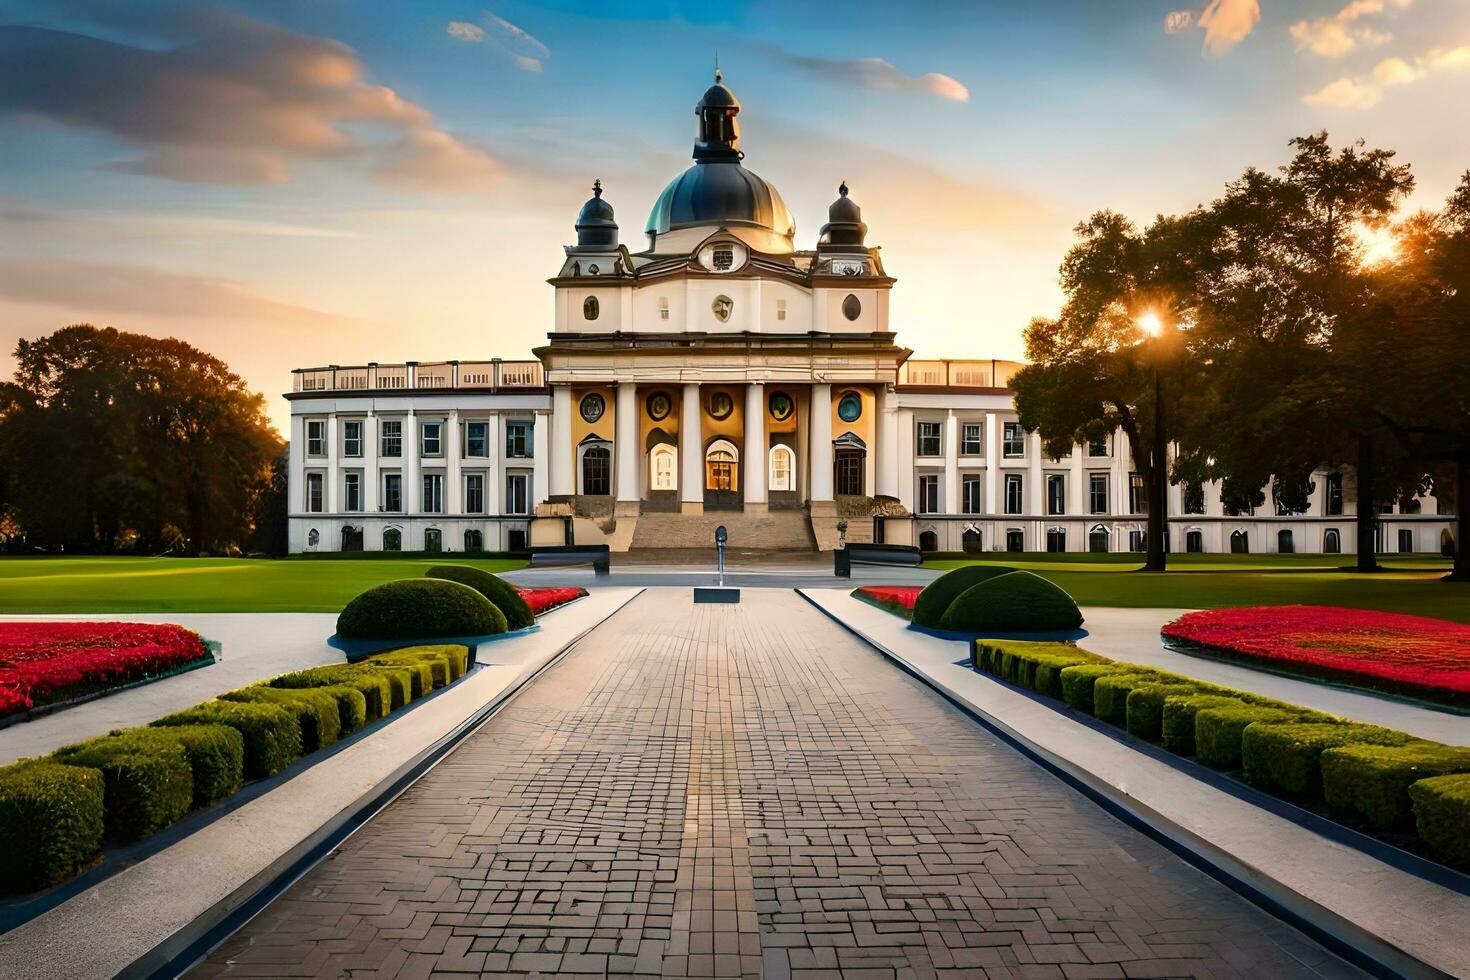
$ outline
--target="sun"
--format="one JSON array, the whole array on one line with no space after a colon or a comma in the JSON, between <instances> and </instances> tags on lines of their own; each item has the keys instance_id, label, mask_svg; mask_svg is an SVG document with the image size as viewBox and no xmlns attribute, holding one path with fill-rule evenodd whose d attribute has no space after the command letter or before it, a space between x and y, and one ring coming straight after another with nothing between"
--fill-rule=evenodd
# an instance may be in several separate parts
<instances>
[{"instance_id":1,"label":"sun","mask_svg":"<svg viewBox=\"0 0 1470 980\"><path fill-rule=\"evenodd\" d=\"M1400 254L1400 241L1392 225L1373 227L1363 223L1359 223L1354 226L1354 233L1363 249L1361 262L1364 268L1397 261Z\"/></svg>"}]
</instances>

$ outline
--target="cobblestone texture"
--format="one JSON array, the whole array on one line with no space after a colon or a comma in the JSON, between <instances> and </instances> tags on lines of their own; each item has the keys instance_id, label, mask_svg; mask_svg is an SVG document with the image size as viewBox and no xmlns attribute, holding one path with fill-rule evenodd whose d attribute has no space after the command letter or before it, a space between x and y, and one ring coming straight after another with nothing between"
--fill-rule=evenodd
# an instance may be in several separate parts
<instances>
[{"instance_id":1,"label":"cobblestone texture","mask_svg":"<svg viewBox=\"0 0 1470 980\"><path fill-rule=\"evenodd\" d=\"M746 591L741 606L694 606L686 590L647 592L604 625L378 817L198 967L192 976L412 977L486 975L757 977L1304 977L1357 975L1330 954L1099 810L865 648L788 591Z\"/></svg>"}]
</instances>

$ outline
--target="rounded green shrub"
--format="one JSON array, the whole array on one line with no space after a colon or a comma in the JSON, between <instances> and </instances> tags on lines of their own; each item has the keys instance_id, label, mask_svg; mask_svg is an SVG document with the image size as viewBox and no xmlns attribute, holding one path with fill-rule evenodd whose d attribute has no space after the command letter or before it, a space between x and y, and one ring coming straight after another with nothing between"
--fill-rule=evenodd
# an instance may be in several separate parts
<instances>
[{"instance_id":1,"label":"rounded green shrub","mask_svg":"<svg viewBox=\"0 0 1470 980\"><path fill-rule=\"evenodd\" d=\"M219 695L223 701L276 704L292 713L300 727L303 754L310 753L335 743L341 736L341 719L337 699L331 692L313 688L295 690L276 688L265 685L254 685Z\"/></svg>"},{"instance_id":2,"label":"rounded green shrub","mask_svg":"<svg viewBox=\"0 0 1470 980\"><path fill-rule=\"evenodd\" d=\"M184 749L177 739L150 737L146 728L119 732L60 749L52 757L58 762L97 770L102 773L104 786L104 822L107 835L121 842L138 840L174 823L188 813L193 799L192 771Z\"/></svg>"},{"instance_id":3,"label":"rounded green shrub","mask_svg":"<svg viewBox=\"0 0 1470 980\"><path fill-rule=\"evenodd\" d=\"M439 637L477 636L502 633L507 629L506 617L496 605L469 586L437 578L425 578L389 582L365 591L351 600L338 617L336 633L345 640L386 640Z\"/></svg>"},{"instance_id":4,"label":"rounded green shrub","mask_svg":"<svg viewBox=\"0 0 1470 980\"><path fill-rule=\"evenodd\" d=\"M1458 773L1470 773L1470 748L1423 741L1416 741L1401 745L1356 744L1326 749L1319 757L1325 801L1333 811L1351 814L1372 827L1380 829L1409 829L1412 825L1412 807L1409 791L1411 785L1422 779ZM1461 832L1470 835L1470 822Z\"/></svg>"},{"instance_id":5,"label":"rounded green shrub","mask_svg":"<svg viewBox=\"0 0 1470 980\"><path fill-rule=\"evenodd\" d=\"M1152 742L1160 742L1163 735L1163 714L1166 701L1173 696L1187 696L1200 693L1199 686L1171 678L1161 682L1143 684L1132 688L1126 695L1125 712L1126 729L1130 734Z\"/></svg>"},{"instance_id":6,"label":"rounded green shrub","mask_svg":"<svg viewBox=\"0 0 1470 980\"><path fill-rule=\"evenodd\" d=\"M366 722L376 721L393 710L393 685L389 676L381 670L345 664L333 664L278 676L269 682L270 687L286 689L324 688L341 686L352 688L363 696Z\"/></svg>"},{"instance_id":7,"label":"rounded green shrub","mask_svg":"<svg viewBox=\"0 0 1470 980\"><path fill-rule=\"evenodd\" d=\"M100 856L104 827L104 775L96 768L61 764L47 760L26 760L0 768L0 893L15 894L37 890L70 878L95 863Z\"/></svg>"},{"instance_id":8,"label":"rounded green shrub","mask_svg":"<svg viewBox=\"0 0 1470 980\"><path fill-rule=\"evenodd\" d=\"M1133 689L1149 684L1157 684L1166 680L1159 673L1145 669L1130 672L1112 673L1097 679L1093 691L1093 715L1100 720L1121 727L1126 726L1126 711L1129 694Z\"/></svg>"},{"instance_id":9,"label":"rounded green shrub","mask_svg":"<svg viewBox=\"0 0 1470 980\"><path fill-rule=\"evenodd\" d=\"M1219 768L1236 769L1241 765L1241 736L1248 727L1259 722L1268 723L1292 722L1300 720L1300 714L1278 709L1249 705L1237 707L1227 705L1200 709L1195 716L1195 734L1196 756L1200 762Z\"/></svg>"},{"instance_id":10,"label":"rounded green shrub","mask_svg":"<svg viewBox=\"0 0 1470 980\"><path fill-rule=\"evenodd\" d=\"M1411 784L1409 791L1418 835L1440 859L1452 864L1470 867L1470 773L1426 778Z\"/></svg>"},{"instance_id":11,"label":"rounded green shrub","mask_svg":"<svg viewBox=\"0 0 1470 980\"><path fill-rule=\"evenodd\" d=\"M911 620L921 626L939 629L942 618L955 598L970 588L984 581L1015 571L1011 566L976 564L961 566L945 573L925 587L916 598Z\"/></svg>"},{"instance_id":12,"label":"rounded green shrub","mask_svg":"<svg viewBox=\"0 0 1470 980\"><path fill-rule=\"evenodd\" d=\"M1319 758L1326 749L1349 745L1402 745L1414 739L1406 734L1378 726L1352 723L1325 724L1300 720L1296 723L1252 725L1243 732L1241 746L1242 765L1246 781L1279 795L1317 803L1323 800L1323 782Z\"/></svg>"},{"instance_id":13,"label":"rounded green shrub","mask_svg":"<svg viewBox=\"0 0 1470 980\"><path fill-rule=\"evenodd\" d=\"M239 790L243 781L244 740L239 731L228 726L215 724L211 725L187 725L145 730L177 740L183 748L190 764L193 781L193 808L198 809L211 805L232 795Z\"/></svg>"},{"instance_id":14,"label":"rounded green shrub","mask_svg":"<svg viewBox=\"0 0 1470 980\"><path fill-rule=\"evenodd\" d=\"M154 727L207 724L221 724L238 730L244 739L244 776L251 779L268 777L287 767L301 755L301 728L295 716L280 705L214 700L199 704L153 722Z\"/></svg>"},{"instance_id":15,"label":"rounded green shrub","mask_svg":"<svg viewBox=\"0 0 1470 980\"><path fill-rule=\"evenodd\" d=\"M1167 695L1163 705L1161 727L1163 748L1182 756L1196 756L1196 716L1199 711L1208 708L1234 708L1245 707L1246 703L1237 697L1210 693Z\"/></svg>"},{"instance_id":16,"label":"rounded green shrub","mask_svg":"<svg viewBox=\"0 0 1470 980\"><path fill-rule=\"evenodd\" d=\"M364 665L389 668L403 673L409 681L409 698L416 700L431 692L435 688L433 669L429 663L421 659L399 657L395 658L391 656L374 656L360 663Z\"/></svg>"},{"instance_id":17,"label":"rounded green shrub","mask_svg":"<svg viewBox=\"0 0 1470 980\"><path fill-rule=\"evenodd\" d=\"M960 632L1051 632L1075 629L1081 625L1083 619L1077 605L1066 592L1046 579L1026 571L1011 571L971 586L954 599L939 621L940 628Z\"/></svg>"},{"instance_id":18,"label":"rounded green shrub","mask_svg":"<svg viewBox=\"0 0 1470 980\"><path fill-rule=\"evenodd\" d=\"M464 565L440 565L429 568L425 577L456 582L473 588L501 610L506 620L508 629L515 630L530 626L534 621L534 615L517 588L494 574L476 567Z\"/></svg>"},{"instance_id":19,"label":"rounded green shrub","mask_svg":"<svg viewBox=\"0 0 1470 980\"><path fill-rule=\"evenodd\" d=\"M1114 674L1135 672L1139 669L1132 664L1109 663L1075 665L1063 668L1060 673L1062 698L1070 708L1091 715L1094 708L1094 692L1095 684L1100 678Z\"/></svg>"}]
</instances>

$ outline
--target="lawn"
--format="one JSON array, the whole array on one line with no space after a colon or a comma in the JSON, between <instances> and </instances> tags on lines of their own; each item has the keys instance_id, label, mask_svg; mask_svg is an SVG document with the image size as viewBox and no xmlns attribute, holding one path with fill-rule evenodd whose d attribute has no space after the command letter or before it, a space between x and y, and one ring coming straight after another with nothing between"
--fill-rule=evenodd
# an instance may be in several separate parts
<instances>
[{"instance_id":1,"label":"lawn","mask_svg":"<svg viewBox=\"0 0 1470 980\"><path fill-rule=\"evenodd\" d=\"M438 558L368 559L206 559L89 557L67 558L16 558L0 560L0 613L224 612L339 612L348 600L368 588L395 579L420 577L434 564L466 564L497 572L524 567L524 561L509 559L469 559L445 556Z\"/></svg>"},{"instance_id":2,"label":"lawn","mask_svg":"<svg viewBox=\"0 0 1470 980\"><path fill-rule=\"evenodd\" d=\"M1016 554L990 553L979 559L942 559L925 562L925 567L945 569L975 562L998 563L1026 569L1048 578L1071 594L1079 605L1141 607L1200 608L1293 604L1347 606L1413 614L1470 623L1470 584L1448 584L1438 580L1449 571L1450 561L1432 555L1380 556L1385 572L1367 575L1342 570L1350 555L1235 555L1201 554L1171 555L1168 573L1137 572L1141 559L1136 555Z\"/></svg>"}]
</instances>

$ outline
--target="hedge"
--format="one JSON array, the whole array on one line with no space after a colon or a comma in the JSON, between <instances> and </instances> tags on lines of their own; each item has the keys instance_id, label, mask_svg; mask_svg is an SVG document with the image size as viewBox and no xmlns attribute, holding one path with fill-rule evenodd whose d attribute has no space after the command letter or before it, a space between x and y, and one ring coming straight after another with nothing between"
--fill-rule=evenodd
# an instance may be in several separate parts
<instances>
[{"instance_id":1,"label":"hedge","mask_svg":"<svg viewBox=\"0 0 1470 980\"><path fill-rule=\"evenodd\" d=\"M938 628L944 615L958 596L979 583L1015 571L1013 567L998 565L964 565L945 573L922 589L915 601L911 620L919 625L931 628Z\"/></svg>"},{"instance_id":2,"label":"hedge","mask_svg":"<svg viewBox=\"0 0 1470 980\"><path fill-rule=\"evenodd\" d=\"M399 672L409 680L408 695L410 699L416 700L431 692L435 687L433 670L429 663L421 659L400 657L395 659L389 656L375 656L361 663L367 666L380 667Z\"/></svg>"},{"instance_id":3,"label":"hedge","mask_svg":"<svg viewBox=\"0 0 1470 980\"><path fill-rule=\"evenodd\" d=\"M183 748L190 764L193 788L192 808L199 809L211 805L232 795L239 790L243 781L244 740L239 731L226 725L209 724L176 726L156 730L160 735L176 739ZM151 731L148 729L134 729L131 731Z\"/></svg>"},{"instance_id":4,"label":"hedge","mask_svg":"<svg viewBox=\"0 0 1470 980\"><path fill-rule=\"evenodd\" d=\"M1208 708L1235 707L1245 707L1246 703L1237 697L1211 693L1185 694L1165 697L1161 721L1162 743L1167 750L1183 756L1196 756L1196 718L1198 711Z\"/></svg>"},{"instance_id":5,"label":"hedge","mask_svg":"<svg viewBox=\"0 0 1470 980\"><path fill-rule=\"evenodd\" d=\"M1116 672L1097 678L1093 688L1093 715L1098 719L1120 727L1126 726L1126 706L1129 693L1135 688L1165 681L1165 676L1145 668L1140 668L1131 672Z\"/></svg>"},{"instance_id":6,"label":"hedge","mask_svg":"<svg viewBox=\"0 0 1470 980\"><path fill-rule=\"evenodd\" d=\"M442 687L464 675L468 665L468 648L461 645L441 645L409 648L373 657L366 663L393 666L427 667L429 682L425 687L425 691ZM420 696L416 688L415 697Z\"/></svg>"},{"instance_id":7,"label":"hedge","mask_svg":"<svg viewBox=\"0 0 1470 980\"><path fill-rule=\"evenodd\" d=\"M0 768L0 881L0 890L7 894L27 892L53 885L83 871L99 859L104 829L105 796L104 775L97 769L60 764L49 760L26 760Z\"/></svg>"},{"instance_id":8,"label":"hedge","mask_svg":"<svg viewBox=\"0 0 1470 980\"><path fill-rule=\"evenodd\" d=\"M159 736L146 729L131 729L59 749L52 757L59 763L101 771L104 788L104 824L107 835L121 842L137 840L172 824L188 813L193 799L193 780L189 760L181 743L175 738Z\"/></svg>"},{"instance_id":9,"label":"hedge","mask_svg":"<svg viewBox=\"0 0 1470 980\"><path fill-rule=\"evenodd\" d=\"M1410 829L1413 824L1412 802L1409 793L1411 785L1422 779L1457 773L1470 773L1470 749L1417 740L1401 745L1355 744L1329 748L1322 752L1319 760L1325 801L1333 811L1350 814L1375 829Z\"/></svg>"},{"instance_id":10,"label":"hedge","mask_svg":"<svg viewBox=\"0 0 1470 980\"><path fill-rule=\"evenodd\" d=\"M1470 774L1456 774L1423 779L1409 786L1417 833L1424 842L1443 859L1451 863L1470 865Z\"/></svg>"},{"instance_id":11,"label":"hedge","mask_svg":"<svg viewBox=\"0 0 1470 980\"><path fill-rule=\"evenodd\" d=\"M977 633L992 632L1045 632L1071 630L1079 627L1083 620L1077 605L1065 591L1048 580L1027 571L1013 571L988 579L970 587L955 598L940 619L939 626L946 630Z\"/></svg>"},{"instance_id":12,"label":"hedge","mask_svg":"<svg viewBox=\"0 0 1470 980\"><path fill-rule=\"evenodd\" d=\"M202 724L224 724L239 731L244 740L244 776L251 779L268 777L291 765L301 754L301 727L294 715L281 706L273 704L212 700L154 721L152 725L156 727Z\"/></svg>"},{"instance_id":13,"label":"hedge","mask_svg":"<svg viewBox=\"0 0 1470 980\"><path fill-rule=\"evenodd\" d=\"M973 642L972 661L976 668L1051 697L1061 697L1060 671L1066 667L1084 664L1105 662L1105 658L1066 643L998 640L986 639Z\"/></svg>"},{"instance_id":14,"label":"hedge","mask_svg":"<svg viewBox=\"0 0 1470 980\"><path fill-rule=\"evenodd\" d=\"M397 639L474 636L504 633L508 627L506 617L500 609L473 588L438 577L392 581L367 590L350 601L337 618L337 635L348 640Z\"/></svg>"},{"instance_id":15,"label":"hedge","mask_svg":"<svg viewBox=\"0 0 1470 980\"><path fill-rule=\"evenodd\" d=\"M1241 743L1244 730L1258 722L1295 722L1301 718L1298 713L1275 708L1248 704L1241 707L1226 706L1207 708L1197 712L1195 729L1196 757L1205 764L1226 769L1238 769L1241 765Z\"/></svg>"},{"instance_id":16,"label":"hedge","mask_svg":"<svg viewBox=\"0 0 1470 980\"><path fill-rule=\"evenodd\" d=\"M1125 711L1125 726L1129 733L1151 742L1161 742L1163 735L1163 719L1165 704L1172 697L1188 697L1202 693L1201 685L1179 681L1165 680L1136 686L1126 694Z\"/></svg>"},{"instance_id":17,"label":"hedge","mask_svg":"<svg viewBox=\"0 0 1470 980\"><path fill-rule=\"evenodd\" d=\"M1132 665L1119 663L1099 663L1064 668L1060 673L1063 699L1067 705L1075 710L1091 715L1094 707L1094 689L1096 681L1105 676L1128 672L1136 672L1139 668Z\"/></svg>"},{"instance_id":18,"label":"hedge","mask_svg":"<svg viewBox=\"0 0 1470 980\"><path fill-rule=\"evenodd\" d=\"M1382 745L1401 745L1414 740L1410 735L1378 726L1346 722L1324 724L1307 721L1290 724L1258 725L1244 731L1241 745L1242 765L1246 781L1282 796L1310 803L1322 803L1324 796L1319 756L1329 748L1357 744Z\"/></svg>"},{"instance_id":19,"label":"hedge","mask_svg":"<svg viewBox=\"0 0 1470 980\"><path fill-rule=\"evenodd\" d=\"M307 754L336 743L341 735L341 718L337 698L329 691L317 688L290 690L271 687L267 685L253 685L220 695L221 701L276 704L285 709L293 715L300 729L302 754Z\"/></svg>"},{"instance_id":20,"label":"hedge","mask_svg":"<svg viewBox=\"0 0 1470 980\"><path fill-rule=\"evenodd\" d=\"M504 616L508 629L515 630L530 626L535 620L534 614L517 588L494 574L472 566L458 565L440 565L430 568L426 573L426 577L456 582L468 586L481 594L500 610Z\"/></svg>"},{"instance_id":21,"label":"hedge","mask_svg":"<svg viewBox=\"0 0 1470 980\"><path fill-rule=\"evenodd\" d=\"M387 715L393 708L393 687L390 677L381 670L354 665L334 664L279 676L269 681L269 686L284 689L322 688L343 686L355 689L365 697L364 711L367 722L375 721Z\"/></svg>"}]
</instances>

